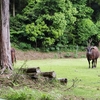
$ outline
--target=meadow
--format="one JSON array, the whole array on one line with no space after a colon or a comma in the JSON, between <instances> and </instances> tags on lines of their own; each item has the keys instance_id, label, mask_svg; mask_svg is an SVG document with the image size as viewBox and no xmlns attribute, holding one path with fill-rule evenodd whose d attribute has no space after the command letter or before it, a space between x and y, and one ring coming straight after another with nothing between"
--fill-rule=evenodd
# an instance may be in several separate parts
<instances>
[{"instance_id":1,"label":"meadow","mask_svg":"<svg viewBox=\"0 0 100 100\"><path fill-rule=\"evenodd\" d=\"M65 96L78 97L80 98L81 96L81 99L74 99L77 100L82 100L83 97L83 100L100 100L100 58L98 59L97 68L92 68L94 69L90 68L89 70L88 65L88 63L86 58L74 58L76 59L68 58L70 59L66 58L68 59L48 59L34 60L30 60L26 62L26 66L29 67L40 67L40 68L42 72L49 71L55 71L57 79L58 78L67 78L68 80L67 86L66 84L64 87L64 89L57 90L56 88L56 90L52 90L52 88L49 92L49 94L53 94L53 93L57 95ZM17 68L23 64L25 62L23 61L17 61L16 65L15 63L15 68ZM68 90L72 85L74 81L76 81L73 88L72 88ZM73 99L63 99L66 100L75 100ZM61 100L60 98L59 100Z\"/></svg>"}]
</instances>

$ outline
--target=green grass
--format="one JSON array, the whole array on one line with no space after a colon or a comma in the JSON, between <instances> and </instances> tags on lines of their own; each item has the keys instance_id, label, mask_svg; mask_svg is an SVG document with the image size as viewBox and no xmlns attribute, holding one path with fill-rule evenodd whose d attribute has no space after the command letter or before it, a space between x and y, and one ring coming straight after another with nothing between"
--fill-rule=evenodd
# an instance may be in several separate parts
<instances>
[{"instance_id":1,"label":"green grass","mask_svg":"<svg viewBox=\"0 0 100 100\"><path fill-rule=\"evenodd\" d=\"M89 70L88 65L88 63L86 58L82 58L78 59L52 59L36 60L31 60L26 62L26 66L29 67L40 67L40 68L42 72L45 71L55 71L56 73L57 78L66 78L68 79L68 83L66 87L65 85L65 91L60 91L58 92L62 95L70 95L74 96L83 97L88 99L89 97L89 100L95 100L95 99L99 100L100 98L100 62L99 64L100 60L99 58L98 61L97 68L92 69L91 67ZM76 79L80 81L76 83L74 88L70 90L67 90L67 88L69 88L73 83L72 79ZM15 66L16 68L20 67L23 63L25 61L17 61L16 65ZM52 90L50 91L51 93L52 95ZM58 93L57 89L55 92L57 91Z\"/></svg>"},{"instance_id":2,"label":"green grass","mask_svg":"<svg viewBox=\"0 0 100 100\"><path fill-rule=\"evenodd\" d=\"M54 98L50 95L47 93L43 93L36 90L33 90L26 87L22 88L24 89L15 90L11 88L10 90L9 88L9 93L8 94L4 94L4 98L7 98L5 99L0 99L1 100L54 100Z\"/></svg>"}]
</instances>

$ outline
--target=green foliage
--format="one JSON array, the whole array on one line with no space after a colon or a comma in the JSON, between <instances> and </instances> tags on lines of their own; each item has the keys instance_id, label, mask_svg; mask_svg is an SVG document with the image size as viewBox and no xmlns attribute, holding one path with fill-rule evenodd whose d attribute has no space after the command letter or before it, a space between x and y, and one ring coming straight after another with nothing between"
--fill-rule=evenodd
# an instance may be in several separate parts
<instances>
[{"instance_id":1,"label":"green foliage","mask_svg":"<svg viewBox=\"0 0 100 100\"><path fill-rule=\"evenodd\" d=\"M78 27L77 31L79 38L80 42L85 41L86 41L91 37L96 34L97 34L98 29L94 23L93 24L92 20L88 19L83 19L78 22Z\"/></svg>"},{"instance_id":2,"label":"green foliage","mask_svg":"<svg viewBox=\"0 0 100 100\"><path fill-rule=\"evenodd\" d=\"M12 42L16 43L20 41L20 42L23 41L28 40L26 38L25 29L24 31L25 25L23 24L23 20L27 18L26 17L18 14L18 15L15 16L17 17L11 17L10 20L10 25L11 27L10 32L11 42Z\"/></svg>"},{"instance_id":3,"label":"green foliage","mask_svg":"<svg viewBox=\"0 0 100 100\"><path fill-rule=\"evenodd\" d=\"M81 19L82 18L91 18L91 16L93 12L93 10L91 8L84 5L77 5L77 7L76 7L78 11L77 17Z\"/></svg>"},{"instance_id":4,"label":"green foliage","mask_svg":"<svg viewBox=\"0 0 100 100\"><path fill-rule=\"evenodd\" d=\"M43 43L44 46L46 47L53 44L54 43L54 39L52 38L48 38L50 37L46 38L45 39Z\"/></svg>"},{"instance_id":5,"label":"green foliage","mask_svg":"<svg viewBox=\"0 0 100 100\"><path fill-rule=\"evenodd\" d=\"M87 0L71 0L72 3L81 5L86 4Z\"/></svg>"},{"instance_id":6,"label":"green foliage","mask_svg":"<svg viewBox=\"0 0 100 100\"><path fill-rule=\"evenodd\" d=\"M63 13L59 12L60 13L55 13L53 17L52 16L53 24L52 23L53 28L52 26L51 29L52 30L54 29L52 28L56 29L54 31L56 31L56 33L53 33L53 31L52 31L52 34L56 36L54 37L57 38L63 35L64 29L65 31L66 22L65 17Z\"/></svg>"},{"instance_id":7,"label":"green foliage","mask_svg":"<svg viewBox=\"0 0 100 100\"><path fill-rule=\"evenodd\" d=\"M100 40L99 31L99 19L100 14L99 12L100 8L99 4L100 2L97 0L96 1L92 0L48 0L25 0L24 4L22 7L21 4L19 9L18 7L17 10L23 8L18 14L18 11L15 17L10 17L10 23L11 29L10 27L11 38L11 42L17 44L21 42L22 48L28 48L32 47L33 48L37 48L41 49L42 48L46 50L46 51L53 50L58 50L66 48L65 46L68 45L85 45L87 40L92 37L95 36L95 39L98 40L96 43ZM57 45L58 44L64 45L62 47L62 48ZM31 44L29 45L31 46L28 45L28 47L22 44ZM19 4L17 1L16 0L16 4ZM20 1L21 3L24 1Z\"/></svg>"},{"instance_id":8,"label":"green foliage","mask_svg":"<svg viewBox=\"0 0 100 100\"><path fill-rule=\"evenodd\" d=\"M66 9L65 13L66 23L71 26L75 23L76 19L75 15L79 12L77 11L76 7L73 6L75 5L71 4L73 3L68 0L66 0L66 7L65 5ZM66 27L67 27L67 26L66 25Z\"/></svg>"},{"instance_id":9,"label":"green foliage","mask_svg":"<svg viewBox=\"0 0 100 100\"><path fill-rule=\"evenodd\" d=\"M41 41L43 42L38 45L41 45L43 47L47 47L55 43L56 39L57 39L62 35L64 31L66 26L66 22L64 14L60 12L64 12L65 7L66 6L62 6L61 2L64 4L63 0L57 1L54 0L50 1L52 0L46 1L48 0L42 0L44 1L41 0L41 1L35 4L36 5L30 3L29 4L23 11L23 12L27 17L27 19L32 18L30 19L36 21L26 25L25 31L28 37L27 39L31 42ZM52 5L49 8L48 4ZM30 17L29 17L29 15L33 15L34 16ZM56 2L57 6L55 7L54 8ZM33 5L34 5L34 7L33 9ZM41 5L41 10L40 8ZM36 14L34 15L32 14ZM31 11L31 14L30 13Z\"/></svg>"},{"instance_id":10,"label":"green foliage","mask_svg":"<svg viewBox=\"0 0 100 100\"><path fill-rule=\"evenodd\" d=\"M9 91L5 91L7 92L3 95L5 99L10 100L56 100L54 96L47 93L40 92L35 90L33 90L27 87L25 87L22 89L23 88L16 90L12 88L9 89ZM8 92L9 92L9 93L8 94Z\"/></svg>"},{"instance_id":11,"label":"green foliage","mask_svg":"<svg viewBox=\"0 0 100 100\"><path fill-rule=\"evenodd\" d=\"M33 92L29 89L25 88L25 89L16 90L16 91L12 89L11 90L9 94L8 95L6 94L5 98L8 100L36 100L34 96L34 92Z\"/></svg>"},{"instance_id":12,"label":"green foliage","mask_svg":"<svg viewBox=\"0 0 100 100\"><path fill-rule=\"evenodd\" d=\"M19 45L18 49L19 48L23 50L32 49L31 45L23 42L20 42Z\"/></svg>"},{"instance_id":13,"label":"green foliage","mask_svg":"<svg viewBox=\"0 0 100 100\"><path fill-rule=\"evenodd\" d=\"M98 28L98 35L97 35L99 42L100 40L100 22L99 20L96 24L96 25Z\"/></svg>"},{"instance_id":14,"label":"green foliage","mask_svg":"<svg viewBox=\"0 0 100 100\"><path fill-rule=\"evenodd\" d=\"M50 95L44 94L42 95L40 100L53 100L55 99L50 96Z\"/></svg>"}]
</instances>

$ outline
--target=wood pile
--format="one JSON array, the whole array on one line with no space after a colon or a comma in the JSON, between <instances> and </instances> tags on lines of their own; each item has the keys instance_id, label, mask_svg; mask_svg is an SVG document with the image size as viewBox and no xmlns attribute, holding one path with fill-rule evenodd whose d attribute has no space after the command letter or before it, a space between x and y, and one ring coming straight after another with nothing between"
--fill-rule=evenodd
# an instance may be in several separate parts
<instances>
[{"instance_id":1,"label":"wood pile","mask_svg":"<svg viewBox=\"0 0 100 100\"><path fill-rule=\"evenodd\" d=\"M55 79L61 83L63 84L67 84L68 81L67 78L56 78L56 74L55 71L43 72L41 72L40 67L32 67L28 68L22 68L21 70L28 75L33 79L39 79L39 76L41 76L45 78L45 79L49 78L47 79Z\"/></svg>"}]
</instances>

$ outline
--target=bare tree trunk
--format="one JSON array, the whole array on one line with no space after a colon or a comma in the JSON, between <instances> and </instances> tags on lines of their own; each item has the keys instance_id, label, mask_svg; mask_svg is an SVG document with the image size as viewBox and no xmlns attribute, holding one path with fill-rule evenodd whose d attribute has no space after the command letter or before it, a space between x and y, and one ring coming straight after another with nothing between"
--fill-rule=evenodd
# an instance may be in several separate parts
<instances>
[{"instance_id":1,"label":"bare tree trunk","mask_svg":"<svg viewBox=\"0 0 100 100\"><path fill-rule=\"evenodd\" d=\"M13 17L15 17L15 0L13 0Z\"/></svg>"},{"instance_id":2,"label":"bare tree trunk","mask_svg":"<svg viewBox=\"0 0 100 100\"><path fill-rule=\"evenodd\" d=\"M1 13L0 18L0 65L2 69L1 73L2 73L6 70L5 69L9 68L8 69L12 70L11 54L10 37L9 24L9 0L0 0L0 15Z\"/></svg>"}]
</instances>

